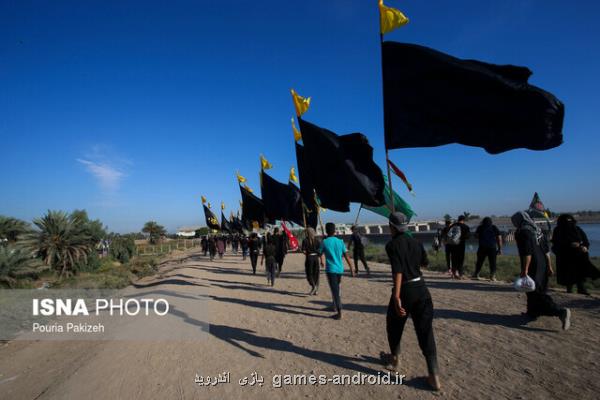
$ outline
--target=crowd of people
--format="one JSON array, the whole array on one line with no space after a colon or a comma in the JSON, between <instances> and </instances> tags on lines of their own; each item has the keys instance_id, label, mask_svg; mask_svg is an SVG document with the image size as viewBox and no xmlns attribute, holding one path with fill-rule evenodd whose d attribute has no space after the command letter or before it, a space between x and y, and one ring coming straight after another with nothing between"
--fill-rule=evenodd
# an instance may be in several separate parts
<instances>
[{"instance_id":1,"label":"crowd of people","mask_svg":"<svg viewBox=\"0 0 600 400\"><path fill-rule=\"evenodd\" d=\"M571 310L559 307L548 293L548 278L554 274L550 252L556 254L557 280L570 294L575 286L579 294L589 294L584 286L585 278L600 279L600 272L589 259L589 240L572 215L565 214L560 216L552 233L550 247L548 232L544 232L524 210L512 216L521 269L520 277L530 277L535 283L535 290L527 292L526 318L535 319L542 316L559 317L564 331L570 327ZM393 288L387 310L386 329L390 353L381 355L388 369L397 369L402 335L408 317L412 318L420 347L426 361L429 374L427 380L433 389L439 389L437 354L433 328L433 302L420 269L428 267L429 261L425 247L407 230L407 217L398 211L389 216L391 238L385 248L390 262ZM360 261L368 277L371 273L365 255L365 238L354 225L348 245L337 236L334 223L326 223L325 237L320 239L313 228L307 228L300 249L305 257L305 274L310 287L309 296L318 294L321 268L325 271L332 298L332 319L342 319L341 281L345 271L344 260L351 276L358 276ZM247 236L242 234L207 236L201 240L203 255L222 258L226 247L230 245L234 255L240 251L244 260L249 256L253 275L257 273L258 257L264 266L268 285L273 286L280 275L289 246L287 234L276 229L261 236L254 232ZM472 233L462 214L454 223L448 220L437 236L434 246L445 250L447 271L453 279L466 279L464 269L466 245ZM491 281L496 281L497 257L502 254L503 240L502 234L491 218L485 217L473 233L478 242L476 262L472 279L479 279L485 260L489 263ZM353 264L348 254L351 247L353 254Z\"/></svg>"}]
</instances>

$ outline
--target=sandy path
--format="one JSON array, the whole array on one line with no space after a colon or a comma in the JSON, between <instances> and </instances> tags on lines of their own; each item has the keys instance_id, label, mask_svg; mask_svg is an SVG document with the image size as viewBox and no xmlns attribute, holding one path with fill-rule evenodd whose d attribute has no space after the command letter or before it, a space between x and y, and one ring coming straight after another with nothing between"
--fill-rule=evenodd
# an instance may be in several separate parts
<instances>
[{"instance_id":1,"label":"sandy path","mask_svg":"<svg viewBox=\"0 0 600 400\"><path fill-rule=\"evenodd\" d=\"M454 282L439 274L426 273L436 309L435 326L443 388L440 394L425 390L422 377L426 370L411 323L407 324L403 345L401 373L407 376L403 386L377 385L272 387L272 377L277 374L355 374L359 372L376 375L381 370L378 361L380 351L387 350L385 331L385 312L390 290L388 266L373 263L374 274L371 279L343 277L342 296L345 312L343 321L330 320L331 313L324 310L330 299L324 275L319 296L308 296L301 255L291 255L286 258L284 272L274 288L267 287L264 275L251 275L249 263L234 255L212 263L194 252L185 262L164 264L159 277L145 279L146 284L175 278L188 284L169 283L153 286L153 290L169 290L185 295L210 296L210 334L197 341L134 342L130 341L9 342L0 346L0 399L118 399L291 398L345 399L450 398L596 399L600 391L599 354L600 300L556 293L554 299L573 308L573 323L571 331L561 332L558 319L542 318L525 326L520 316L526 300L507 285L484 282ZM202 388L194 383L196 373L213 376L224 371L230 371L231 383ZM240 387L238 380L254 371L264 377L264 387Z\"/></svg>"}]
</instances>

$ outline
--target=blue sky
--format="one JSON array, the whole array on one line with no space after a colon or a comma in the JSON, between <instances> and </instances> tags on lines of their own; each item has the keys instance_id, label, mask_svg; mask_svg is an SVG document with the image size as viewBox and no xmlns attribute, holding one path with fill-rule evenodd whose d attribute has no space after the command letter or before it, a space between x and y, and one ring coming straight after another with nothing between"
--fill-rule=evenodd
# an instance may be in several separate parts
<instances>
[{"instance_id":1,"label":"blue sky","mask_svg":"<svg viewBox=\"0 0 600 400\"><path fill-rule=\"evenodd\" d=\"M285 181L295 160L290 120L294 112L289 93L291 87L312 99L312 106L304 118L342 134L360 130L369 137L379 166L384 165L381 83L377 0L231 1L110 2L98 1L46 1L4 0L0 2L0 166L2 174L0 213L30 220L50 209L84 209L116 231L138 231L145 221L153 219L173 230L178 226L204 223L200 197L203 193L213 204L226 203L228 212L238 206L239 192L235 179L235 170L246 176L251 187L258 190L259 153L263 153L273 165L272 176ZM388 5L402 9L411 20L409 25L388 35L386 39L427 45L459 57L528 66L534 73L530 82L556 94L565 104L564 146L545 152L518 150L491 157L481 149L452 145L430 149L393 150L390 157L404 171L416 190L416 198L409 195L396 178L395 187L423 219L467 211L479 214L506 214L526 207L535 190L552 210L600 209L598 113L600 109L600 51L599 1L520 1L387 1ZM325 212L325 220L353 221L356 210L348 214ZM361 222L379 221L377 216L363 211Z\"/></svg>"}]
</instances>

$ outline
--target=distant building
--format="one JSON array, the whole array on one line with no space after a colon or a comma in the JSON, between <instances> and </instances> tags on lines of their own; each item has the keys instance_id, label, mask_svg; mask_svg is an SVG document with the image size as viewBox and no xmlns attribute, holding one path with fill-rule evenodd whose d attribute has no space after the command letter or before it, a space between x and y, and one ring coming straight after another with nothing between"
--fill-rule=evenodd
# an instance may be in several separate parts
<instances>
[{"instance_id":1,"label":"distant building","mask_svg":"<svg viewBox=\"0 0 600 400\"><path fill-rule=\"evenodd\" d=\"M176 235L180 237L190 238L195 236L197 230L203 227L199 226L188 226L186 227L181 227L177 229Z\"/></svg>"}]
</instances>

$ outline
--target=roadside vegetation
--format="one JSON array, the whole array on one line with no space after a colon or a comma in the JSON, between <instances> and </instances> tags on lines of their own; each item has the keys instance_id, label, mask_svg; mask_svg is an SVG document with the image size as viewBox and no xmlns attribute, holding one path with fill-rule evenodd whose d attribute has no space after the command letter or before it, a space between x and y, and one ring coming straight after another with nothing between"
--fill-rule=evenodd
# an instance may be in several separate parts
<instances>
[{"instance_id":1,"label":"roadside vegetation","mask_svg":"<svg viewBox=\"0 0 600 400\"><path fill-rule=\"evenodd\" d=\"M145 224L140 233L122 235L108 232L100 220L91 220L85 210L76 210L70 213L62 211L49 211L41 217L33 220L31 224L12 217L0 216L0 288L121 288L142 277L156 273L159 257L165 255L175 249L172 245L162 247L165 252L149 255L140 255L135 240L144 237L148 242L158 246L165 238L166 229L153 220Z\"/></svg>"}]
</instances>

